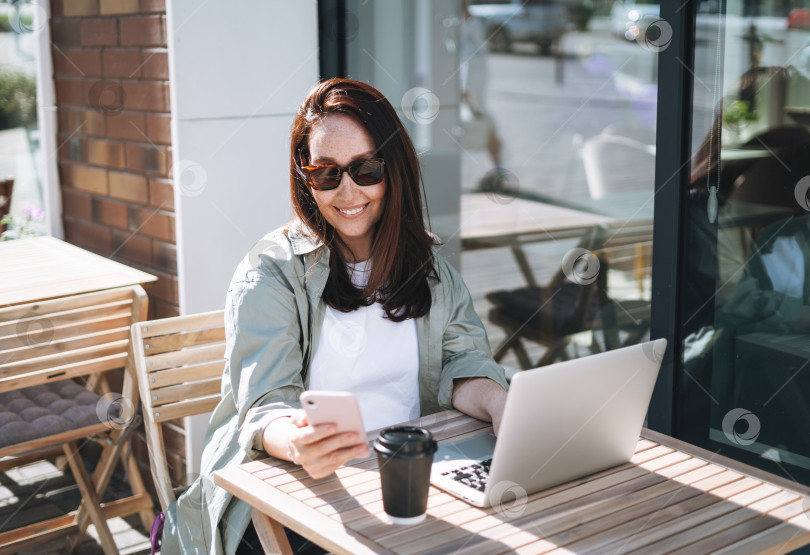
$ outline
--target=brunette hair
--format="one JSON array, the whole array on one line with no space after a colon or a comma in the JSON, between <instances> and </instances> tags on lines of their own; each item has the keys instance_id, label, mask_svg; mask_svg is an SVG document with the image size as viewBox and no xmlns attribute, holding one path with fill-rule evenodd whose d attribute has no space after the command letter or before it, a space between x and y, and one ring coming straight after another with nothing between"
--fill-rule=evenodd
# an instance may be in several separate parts
<instances>
[{"instance_id":1,"label":"brunette hair","mask_svg":"<svg viewBox=\"0 0 810 555\"><path fill-rule=\"evenodd\" d=\"M330 273L321 298L330 306L345 313L381 301L387 318L396 322L426 315L431 305L431 293L427 282L428 276L436 275L431 249L434 240L426 229L423 217L424 190L417 154L409 137L390 102L377 90L368 84L350 79L335 78L321 82L311 90L298 110L292 126L291 147L290 190L293 209L298 218L330 249ZM336 231L322 216L300 167L311 163L308 139L313 126L327 116L336 113L352 117L368 131L376 147L375 156L385 159L385 178L387 184L382 215L375 226L370 255L373 262L367 285L363 291L352 285L341 251L349 250Z\"/></svg>"}]
</instances>

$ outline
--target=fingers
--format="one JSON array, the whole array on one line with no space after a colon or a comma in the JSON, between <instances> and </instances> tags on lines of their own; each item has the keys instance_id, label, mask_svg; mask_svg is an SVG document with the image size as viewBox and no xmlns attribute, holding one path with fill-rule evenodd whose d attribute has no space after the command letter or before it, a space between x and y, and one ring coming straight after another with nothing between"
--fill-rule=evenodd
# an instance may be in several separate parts
<instances>
[{"instance_id":1,"label":"fingers","mask_svg":"<svg viewBox=\"0 0 810 555\"><path fill-rule=\"evenodd\" d=\"M318 459L312 464L304 467L312 478L317 479L331 475L336 469L353 459L361 457L368 454L368 448L366 444L360 444L342 448L332 451L327 455Z\"/></svg>"},{"instance_id":2,"label":"fingers","mask_svg":"<svg viewBox=\"0 0 810 555\"><path fill-rule=\"evenodd\" d=\"M364 438L360 438L357 433L352 432L334 433L334 425L321 425L314 427L299 428L293 431L290 438L292 460L303 467L314 479L330 475L334 470L352 459L368 455L369 450Z\"/></svg>"},{"instance_id":3,"label":"fingers","mask_svg":"<svg viewBox=\"0 0 810 555\"><path fill-rule=\"evenodd\" d=\"M331 436L336 435L336 426L333 424L319 424L314 426L306 426L298 429L295 435L297 440L302 444L306 445L310 445L331 437Z\"/></svg>"},{"instance_id":4,"label":"fingers","mask_svg":"<svg viewBox=\"0 0 810 555\"><path fill-rule=\"evenodd\" d=\"M355 458L367 456L369 451L365 436L360 437L354 432L346 432L336 433L336 427L335 423L311 425L308 424L305 411L299 410L294 412L290 420L291 428L289 433L288 448L289 459L303 467L310 476L317 479L330 475L340 466Z\"/></svg>"},{"instance_id":5,"label":"fingers","mask_svg":"<svg viewBox=\"0 0 810 555\"><path fill-rule=\"evenodd\" d=\"M293 441L296 447L306 460L312 460L329 456L334 451L344 448L353 446L357 444L361 441L354 432L344 432L330 435L310 442L300 438ZM315 432L316 435L320 432Z\"/></svg>"},{"instance_id":6,"label":"fingers","mask_svg":"<svg viewBox=\"0 0 810 555\"><path fill-rule=\"evenodd\" d=\"M291 422L297 427L305 427L308 423L306 413L303 409L299 409L292 413Z\"/></svg>"}]
</instances>

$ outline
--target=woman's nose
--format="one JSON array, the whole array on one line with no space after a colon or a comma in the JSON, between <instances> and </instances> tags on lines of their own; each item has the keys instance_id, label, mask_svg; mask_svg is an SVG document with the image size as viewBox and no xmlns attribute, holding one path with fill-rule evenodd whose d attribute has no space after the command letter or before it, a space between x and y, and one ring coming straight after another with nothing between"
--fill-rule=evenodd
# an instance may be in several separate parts
<instances>
[{"instance_id":1,"label":"woman's nose","mask_svg":"<svg viewBox=\"0 0 810 555\"><path fill-rule=\"evenodd\" d=\"M342 174L339 186L337 190L337 197L344 197L348 198L352 196L354 192L353 190L356 185L349 175L349 173L344 171Z\"/></svg>"}]
</instances>

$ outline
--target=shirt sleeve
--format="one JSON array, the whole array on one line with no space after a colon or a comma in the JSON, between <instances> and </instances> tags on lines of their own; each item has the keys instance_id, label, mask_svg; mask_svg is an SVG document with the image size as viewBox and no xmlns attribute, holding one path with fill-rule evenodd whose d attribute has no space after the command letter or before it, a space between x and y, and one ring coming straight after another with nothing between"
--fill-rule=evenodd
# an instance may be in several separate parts
<instances>
[{"instance_id":1,"label":"shirt sleeve","mask_svg":"<svg viewBox=\"0 0 810 555\"><path fill-rule=\"evenodd\" d=\"M507 391L508 385L504 369L494 361L486 331L474 308L471 296L459 273L443 258L437 256L437 264L440 268L439 276L443 283L441 290L447 297L447 315L442 337L442 370L440 376L438 402L442 409L452 409L453 380L459 378L482 377L492 379Z\"/></svg>"},{"instance_id":2,"label":"shirt sleeve","mask_svg":"<svg viewBox=\"0 0 810 555\"><path fill-rule=\"evenodd\" d=\"M298 400L303 389L302 368L301 329L295 296L289 284L272 276L260 275L233 283L228 294L225 313L227 374L238 415L239 444L251 459L264 455L262 440L263 430L272 420L292 414L300 405Z\"/></svg>"}]
</instances>

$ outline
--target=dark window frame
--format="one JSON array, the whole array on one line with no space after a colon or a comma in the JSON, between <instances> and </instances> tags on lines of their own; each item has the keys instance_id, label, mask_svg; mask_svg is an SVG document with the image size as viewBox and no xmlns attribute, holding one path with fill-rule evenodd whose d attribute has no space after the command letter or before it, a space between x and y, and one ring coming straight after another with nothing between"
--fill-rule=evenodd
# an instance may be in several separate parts
<instances>
[{"instance_id":1,"label":"dark window frame","mask_svg":"<svg viewBox=\"0 0 810 555\"><path fill-rule=\"evenodd\" d=\"M648 413L648 428L678 438L678 430L674 427L678 371L682 356L682 334L680 328L682 305L680 286L684 279L683 248L682 234L691 159L692 105L694 54L693 42L696 16L696 2L665 2L661 4L660 17L671 25L673 32L671 44L658 53L658 82L654 216L652 276L651 338L667 338L668 348L661 368Z\"/></svg>"}]
</instances>

